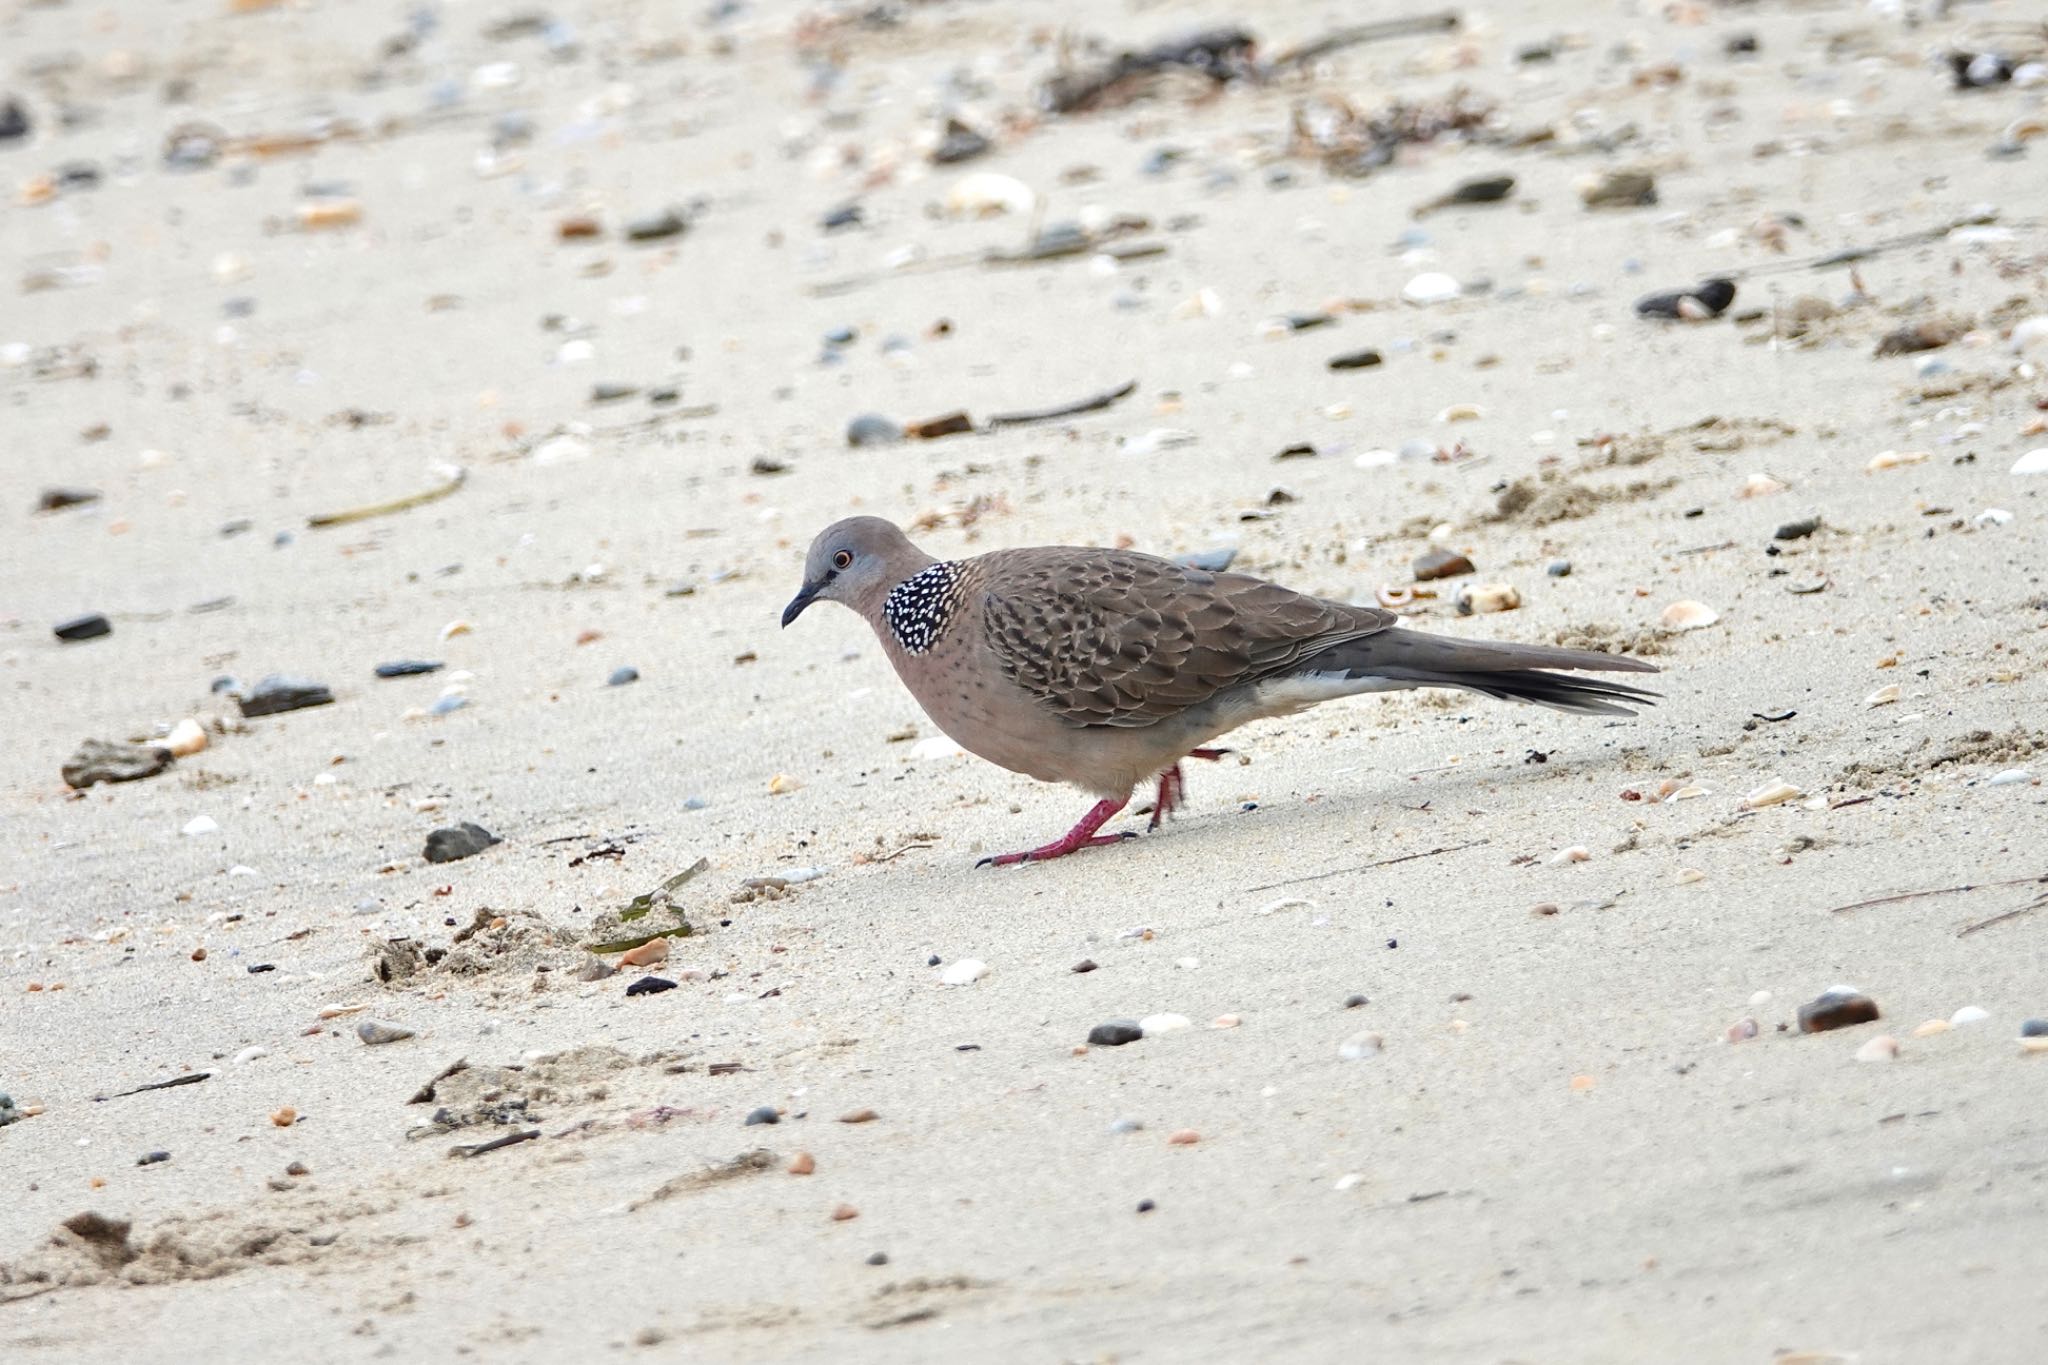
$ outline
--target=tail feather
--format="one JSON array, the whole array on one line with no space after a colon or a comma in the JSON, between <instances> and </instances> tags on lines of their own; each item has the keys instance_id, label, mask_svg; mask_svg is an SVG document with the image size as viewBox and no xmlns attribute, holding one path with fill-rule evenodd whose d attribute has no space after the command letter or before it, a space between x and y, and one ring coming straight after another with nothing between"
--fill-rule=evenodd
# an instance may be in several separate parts
<instances>
[{"instance_id":1,"label":"tail feather","mask_svg":"<svg viewBox=\"0 0 2048 1365\"><path fill-rule=\"evenodd\" d=\"M1441 687L1462 689L1503 700L1526 702L1575 714L1633 716L1635 707L1654 705L1659 694L1614 680L1580 677L1547 669L1595 672L1657 672L1655 665L1625 656L1578 649L1448 638L1395 628L1339 645L1300 662L1300 670L1325 675L1340 673L1351 679L1388 688Z\"/></svg>"}]
</instances>

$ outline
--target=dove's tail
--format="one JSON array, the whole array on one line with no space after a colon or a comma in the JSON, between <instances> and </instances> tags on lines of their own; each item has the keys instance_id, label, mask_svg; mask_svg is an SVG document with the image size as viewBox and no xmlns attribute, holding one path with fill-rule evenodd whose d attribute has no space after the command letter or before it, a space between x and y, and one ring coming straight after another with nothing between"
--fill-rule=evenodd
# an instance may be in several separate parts
<instances>
[{"instance_id":1,"label":"dove's tail","mask_svg":"<svg viewBox=\"0 0 2048 1365\"><path fill-rule=\"evenodd\" d=\"M1299 661L1289 677L1330 688L1330 694L1437 687L1461 689L1505 700L1526 702L1576 714L1634 716L1634 707L1653 705L1659 694L1616 681L1549 670L1592 672L1657 672L1656 666L1630 657L1587 650L1450 638L1394 628L1337 645Z\"/></svg>"}]
</instances>

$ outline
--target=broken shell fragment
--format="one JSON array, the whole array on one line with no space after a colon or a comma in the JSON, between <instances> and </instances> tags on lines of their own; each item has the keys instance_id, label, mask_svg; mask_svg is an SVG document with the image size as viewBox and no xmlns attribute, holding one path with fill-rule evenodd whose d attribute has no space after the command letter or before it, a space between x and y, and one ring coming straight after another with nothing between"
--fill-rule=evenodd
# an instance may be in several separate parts
<instances>
[{"instance_id":1,"label":"broken shell fragment","mask_svg":"<svg viewBox=\"0 0 2048 1365\"><path fill-rule=\"evenodd\" d=\"M620 954L617 960L619 967L646 967L665 962L670 954L669 939L665 936L657 936Z\"/></svg>"},{"instance_id":2,"label":"broken shell fragment","mask_svg":"<svg viewBox=\"0 0 2048 1365\"><path fill-rule=\"evenodd\" d=\"M1009 213L1028 215L1036 205L1036 196L1028 186L1016 178L992 172L978 172L964 177L950 187L945 200L946 212L952 216L986 217Z\"/></svg>"},{"instance_id":3,"label":"broken shell fragment","mask_svg":"<svg viewBox=\"0 0 2048 1365\"><path fill-rule=\"evenodd\" d=\"M1513 586L1503 583L1464 585L1453 600L1460 615L1493 613L1514 610L1522 605L1521 595Z\"/></svg>"},{"instance_id":4,"label":"broken shell fragment","mask_svg":"<svg viewBox=\"0 0 2048 1365\"><path fill-rule=\"evenodd\" d=\"M1817 1033L1874 1021L1882 1016L1876 1001L1852 988L1837 986L1801 1006L1798 1012L1798 1027L1802 1033Z\"/></svg>"},{"instance_id":5,"label":"broken shell fragment","mask_svg":"<svg viewBox=\"0 0 2048 1365\"><path fill-rule=\"evenodd\" d=\"M1907 451L1886 450L1872 456L1866 467L1866 472L1874 472L1923 463L1930 459L1930 451Z\"/></svg>"},{"instance_id":6,"label":"broken shell fragment","mask_svg":"<svg viewBox=\"0 0 2048 1365\"><path fill-rule=\"evenodd\" d=\"M1558 851L1548 859L1550 865L1557 866L1588 861L1591 855L1588 849L1582 845L1574 845Z\"/></svg>"},{"instance_id":7,"label":"broken shell fragment","mask_svg":"<svg viewBox=\"0 0 2048 1365\"><path fill-rule=\"evenodd\" d=\"M1899 1045L1896 1039L1889 1035L1881 1035L1868 1040L1860 1046L1854 1055L1857 1062L1891 1062L1899 1056Z\"/></svg>"},{"instance_id":8,"label":"broken shell fragment","mask_svg":"<svg viewBox=\"0 0 2048 1365\"><path fill-rule=\"evenodd\" d=\"M1670 603L1660 614L1660 622L1665 629L1673 631L1688 631L1714 625L1719 619L1718 613L1704 603L1688 599Z\"/></svg>"},{"instance_id":9,"label":"broken shell fragment","mask_svg":"<svg viewBox=\"0 0 2048 1365\"><path fill-rule=\"evenodd\" d=\"M176 757L186 757L204 750L208 745L208 737L204 729L196 719L187 716L173 726L162 744Z\"/></svg>"},{"instance_id":10,"label":"broken shell fragment","mask_svg":"<svg viewBox=\"0 0 2048 1365\"><path fill-rule=\"evenodd\" d=\"M1772 781L1754 789L1743 798L1742 806L1746 809L1759 809L1795 800L1805 795L1800 788L1782 781Z\"/></svg>"},{"instance_id":11,"label":"broken shell fragment","mask_svg":"<svg viewBox=\"0 0 2048 1365\"><path fill-rule=\"evenodd\" d=\"M1863 702L1864 708L1872 708L1897 702L1902 694L1899 684L1889 684L1868 695Z\"/></svg>"},{"instance_id":12,"label":"broken shell fragment","mask_svg":"<svg viewBox=\"0 0 2048 1365\"><path fill-rule=\"evenodd\" d=\"M1749 474L1738 492L1738 496L1745 499L1766 496L1785 491L1789 485L1766 473L1760 471Z\"/></svg>"},{"instance_id":13,"label":"broken shell fragment","mask_svg":"<svg viewBox=\"0 0 2048 1365\"><path fill-rule=\"evenodd\" d=\"M2048 473L2048 446L2024 453L2012 466L2010 472L2016 475L2026 475Z\"/></svg>"}]
</instances>

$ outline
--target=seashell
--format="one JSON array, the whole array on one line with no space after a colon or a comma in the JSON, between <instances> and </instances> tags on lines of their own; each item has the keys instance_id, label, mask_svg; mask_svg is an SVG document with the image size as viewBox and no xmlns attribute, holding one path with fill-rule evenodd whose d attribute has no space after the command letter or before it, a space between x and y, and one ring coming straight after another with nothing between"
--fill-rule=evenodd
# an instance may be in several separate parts
<instances>
[{"instance_id":1,"label":"seashell","mask_svg":"<svg viewBox=\"0 0 2048 1365\"><path fill-rule=\"evenodd\" d=\"M1436 419L1438 423L1446 424L1481 419L1484 414L1484 409L1475 404L1461 403L1446 407L1438 413Z\"/></svg>"},{"instance_id":2,"label":"seashell","mask_svg":"<svg viewBox=\"0 0 2048 1365\"><path fill-rule=\"evenodd\" d=\"M2020 456L2011 468L2010 473L2017 475L2024 475L2048 473L2048 446L2032 450Z\"/></svg>"},{"instance_id":3,"label":"seashell","mask_svg":"<svg viewBox=\"0 0 2048 1365\"><path fill-rule=\"evenodd\" d=\"M659 936L619 954L617 965L625 967L646 967L665 962L670 954L670 944L667 936Z\"/></svg>"},{"instance_id":4,"label":"seashell","mask_svg":"<svg viewBox=\"0 0 2048 1365\"><path fill-rule=\"evenodd\" d=\"M1963 1027L1983 1022L1990 1018L1989 1010L1973 1005L1966 1005L1956 1010L1949 1018L1949 1024L1955 1027Z\"/></svg>"},{"instance_id":5,"label":"seashell","mask_svg":"<svg viewBox=\"0 0 2048 1365\"><path fill-rule=\"evenodd\" d=\"M1981 528L2008 525L2015 519L2015 515L2010 511L2002 508L1988 507L1973 516L1972 523Z\"/></svg>"},{"instance_id":6,"label":"seashell","mask_svg":"<svg viewBox=\"0 0 2048 1365\"><path fill-rule=\"evenodd\" d=\"M1752 472L1745 480L1738 492L1738 497L1746 499L1770 495L1785 491L1789 486L1764 472Z\"/></svg>"},{"instance_id":7,"label":"seashell","mask_svg":"<svg viewBox=\"0 0 2048 1365\"><path fill-rule=\"evenodd\" d=\"M359 202L353 199L338 198L317 200L300 204L296 210L300 228L307 230L318 230L352 226L362 221L362 209Z\"/></svg>"},{"instance_id":8,"label":"seashell","mask_svg":"<svg viewBox=\"0 0 2048 1365\"><path fill-rule=\"evenodd\" d=\"M1375 590L1375 599L1382 607L1396 609L1410 605L1415 601L1417 595L1413 589L1406 587L1396 587L1383 584Z\"/></svg>"},{"instance_id":9,"label":"seashell","mask_svg":"<svg viewBox=\"0 0 2048 1365\"><path fill-rule=\"evenodd\" d=\"M945 198L945 211L952 216L989 217L1008 213L1029 214L1037 204L1035 193L1021 181L1013 177L993 172L977 172L964 177L951 186Z\"/></svg>"},{"instance_id":10,"label":"seashell","mask_svg":"<svg viewBox=\"0 0 2048 1365\"><path fill-rule=\"evenodd\" d=\"M1709 790L1695 785L1688 785L1680 788L1672 793L1669 797L1665 798L1667 802L1674 802L1699 798L1710 794Z\"/></svg>"},{"instance_id":11,"label":"seashell","mask_svg":"<svg viewBox=\"0 0 2048 1365\"><path fill-rule=\"evenodd\" d=\"M1344 1060L1361 1060L1378 1055L1385 1049L1381 1035L1370 1032L1360 1032L1349 1037L1340 1044L1339 1055Z\"/></svg>"},{"instance_id":12,"label":"seashell","mask_svg":"<svg viewBox=\"0 0 2048 1365\"><path fill-rule=\"evenodd\" d=\"M1234 1013L1228 1013L1217 1016L1209 1025L1213 1029L1232 1029L1238 1027L1242 1022L1241 1016Z\"/></svg>"},{"instance_id":13,"label":"seashell","mask_svg":"<svg viewBox=\"0 0 2048 1365\"><path fill-rule=\"evenodd\" d=\"M789 1174L799 1176L807 1176L814 1173L816 1166L815 1160L811 1154L800 1150L792 1159L787 1168Z\"/></svg>"},{"instance_id":14,"label":"seashell","mask_svg":"<svg viewBox=\"0 0 2048 1365\"><path fill-rule=\"evenodd\" d=\"M1940 1019L1929 1019L1916 1026L1912 1031L1912 1036L1916 1038L1926 1037L1949 1031L1953 1027L1948 1020Z\"/></svg>"},{"instance_id":15,"label":"seashell","mask_svg":"<svg viewBox=\"0 0 2048 1365\"><path fill-rule=\"evenodd\" d=\"M1670 603L1660 614L1660 622L1665 629L1673 631L1688 631L1714 625L1719 619L1718 613L1703 603L1688 599Z\"/></svg>"},{"instance_id":16,"label":"seashell","mask_svg":"<svg viewBox=\"0 0 2048 1365\"><path fill-rule=\"evenodd\" d=\"M1550 865L1557 866L1588 861L1591 855L1588 849L1582 845L1574 845L1558 851L1547 860Z\"/></svg>"},{"instance_id":17,"label":"seashell","mask_svg":"<svg viewBox=\"0 0 2048 1365\"><path fill-rule=\"evenodd\" d=\"M989 971L987 964L979 959L965 958L950 963L941 971L940 983L949 986L963 986L974 983L987 975Z\"/></svg>"},{"instance_id":18,"label":"seashell","mask_svg":"<svg viewBox=\"0 0 2048 1365\"><path fill-rule=\"evenodd\" d=\"M768 785L768 791L771 796L791 793L802 787L801 781L787 774L777 773L770 778Z\"/></svg>"},{"instance_id":19,"label":"seashell","mask_svg":"<svg viewBox=\"0 0 2048 1365\"><path fill-rule=\"evenodd\" d=\"M1889 684L1868 695L1862 703L1865 708L1872 708L1897 702L1902 694L1899 684Z\"/></svg>"},{"instance_id":20,"label":"seashell","mask_svg":"<svg viewBox=\"0 0 2048 1365\"><path fill-rule=\"evenodd\" d=\"M1889 1035L1879 1035L1868 1040L1861 1045L1854 1055L1856 1061L1869 1063L1876 1062L1890 1062L1897 1058L1900 1050L1897 1040Z\"/></svg>"},{"instance_id":21,"label":"seashell","mask_svg":"<svg viewBox=\"0 0 2048 1365\"><path fill-rule=\"evenodd\" d=\"M1413 304L1424 305L1447 302L1458 298L1462 292L1458 281L1450 275L1440 272L1424 272L1411 279L1403 288L1403 298Z\"/></svg>"},{"instance_id":22,"label":"seashell","mask_svg":"<svg viewBox=\"0 0 2048 1365\"><path fill-rule=\"evenodd\" d=\"M915 743L908 752L909 759L913 761L934 760L962 756L966 752L957 742L946 736L930 736Z\"/></svg>"},{"instance_id":23,"label":"seashell","mask_svg":"<svg viewBox=\"0 0 2048 1365\"><path fill-rule=\"evenodd\" d=\"M1680 869L1676 875L1676 882L1681 885L1695 883L1705 880L1706 874L1698 868L1685 867Z\"/></svg>"},{"instance_id":24,"label":"seashell","mask_svg":"<svg viewBox=\"0 0 2048 1365\"><path fill-rule=\"evenodd\" d=\"M472 624L465 620L457 619L449 622L442 627L439 633L440 639L444 641L461 635L465 635L473 632L474 628Z\"/></svg>"},{"instance_id":25,"label":"seashell","mask_svg":"<svg viewBox=\"0 0 2048 1365\"><path fill-rule=\"evenodd\" d=\"M208 737L204 729L196 719L187 716L173 726L163 744L174 756L183 757L200 752L208 746Z\"/></svg>"},{"instance_id":26,"label":"seashell","mask_svg":"<svg viewBox=\"0 0 2048 1365\"><path fill-rule=\"evenodd\" d=\"M1143 1017L1138 1021L1142 1035L1149 1038L1162 1034L1189 1028L1192 1021L1186 1016L1173 1013L1161 1013Z\"/></svg>"},{"instance_id":27,"label":"seashell","mask_svg":"<svg viewBox=\"0 0 2048 1365\"><path fill-rule=\"evenodd\" d=\"M1453 600L1459 615L1494 613L1513 610L1521 606L1521 595L1513 586L1502 583L1469 585L1461 587Z\"/></svg>"},{"instance_id":28,"label":"seashell","mask_svg":"<svg viewBox=\"0 0 2048 1365\"><path fill-rule=\"evenodd\" d=\"M1772 781L1754 789L1743 798L1742 805L1744 809L1759 809L1798 799L1804 795L1801 789L1782 781Z\"/></svg>"},{"instance_id":29,"label":"seashell","mask_svg":"<svg viewBox=\"0 0 2048 1365\"><path fill-rule=\"evenodd\" d=\"M1171 314L1177 321L1218 316L1223 310L1222 300L1213 288L1204 287L1175 306Z\"/></svg>"},{"instance_id":30,"label":"seashell","mask_svg":"<svg viewBox=\"0 0 2048 1365\"><path fill-rule=\"evenodd\" d=\"M850 1204L841 1203L835 1207L831 1214L831 1220L837 1222L848 1221L859 1217L859 1210Z\"/></svg>"},{"instance_id":31,"label":"seashell","mask_svg":"<svg viewBox=\"0 0 2048 1365\"><path fill-rule=\"evenodd\" d=\"M1754 1019L1746 1017L1727 1027L1724 1036L1726 1041L1731 1044L1753 1039L1758 1036L1759 1028Z\"/></svg>"},{"instance_id":32,"label":"seashell","mask_svg":"<svg viewBox=\"0 0 2048 1365\"><path fill-rule=\"evenodd\" d=\"M1903 452L1892 450L1885 450L1872 457L1866 466L1866 472L1873 472L1922 463L1930 459L1930 451L1911 451Z\"/></svg>"},{"instance_id":33,"label":"seashell","mask_svg":"<svg viewBox=\"0 0 2048 1365\"><path fill-rule=\"evenodd\" d=\"M2031 783L2035 777L2031 771L2022 767L2003 770L1986 780L1986 786L2001 786Z\"/></svg>"},{"instance_id":34,"label":"seashell","mask_svg":"<svg viewBox=\"0 0 2048 1365\"><path fill-rule=\"evenodd\" d=\"M1200 1134L1194 1129L1183 1129L1175 1132L1168 1139L1169 1145L1194 1145L1200 1142Z\"/></svg>"}]
</instances>

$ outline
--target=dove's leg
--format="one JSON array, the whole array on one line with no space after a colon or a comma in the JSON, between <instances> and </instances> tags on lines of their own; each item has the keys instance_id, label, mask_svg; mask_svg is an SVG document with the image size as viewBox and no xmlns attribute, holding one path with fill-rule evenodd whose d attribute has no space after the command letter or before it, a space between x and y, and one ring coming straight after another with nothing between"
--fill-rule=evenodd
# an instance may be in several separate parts
<instances>
[{"instance_id":1,"label":"dove's leg","mask_svg":"<svg viewBox=\"0 0 2048 1365\"><path fill-rule=\"evenodd\" d=\"M1052 843L1027 851L991 856L981 859L977 866L995 865L1000 866L1060 857L1090 847L1119 843L1136 835L1132 831L1098 837L1095 832L1129 803L1127 797L1120 800L1101 800L1062 838Z\"/></svg>"},{"instance_id":2,"label":"dove's leg","mask_svg":"<svg viewBox=\"0 0 2048 1365\"><path fill-rule=\"evenodd\" d=\"M1164 819L1184 803L1185 778L1180 765L1176 763L1159 774L1157 790L1152 815L1147 829L1156 831Z\"/></svg>"}]
</instances>

